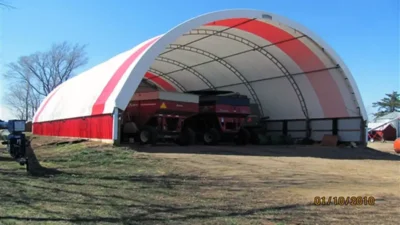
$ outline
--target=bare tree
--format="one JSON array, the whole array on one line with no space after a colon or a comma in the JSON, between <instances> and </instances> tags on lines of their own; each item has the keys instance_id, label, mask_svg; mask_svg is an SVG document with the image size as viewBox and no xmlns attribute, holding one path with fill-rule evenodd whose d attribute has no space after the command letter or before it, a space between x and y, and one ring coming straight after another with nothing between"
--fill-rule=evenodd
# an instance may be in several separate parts
<instances>
[{"instance_id":1,"label":"bare tree","mask_svg":"<svg viewBox=\"0 0 400 225\"><path fill-rule=\"evenodd\" d=\"M16 8L11 5L2 0L0 0L0 8L15 9L13 8Z\"/></svg>"},{"instance_id":2,"label":"bare tree","mask_svg":"<svg viewBox=\"0 0 400 225\"><path fill-rule=\"evenodd\" d=\"M66 42L59 44L54 44L49 51L43 52L38 52L28 56L23 56L15 63L11 63L7 65L9 70L5 75L8 78L28 83L28 84L34 91L42 96L46 96L60 84L68 80L76 69L86 64L88 60L85 50L86 45L80 45L78 44L72 45Z\"/></svg>"},{"instance_id":3,"label":"bare tree","mask_svg":"<svg viewBox=\"0 0 400 225\"><path fill-rule=\"evenodd\" d=\"M27 89L27 85L19 84L13 84L15 85L9 87L4 98L4 100L8 107L14 111L14 115L19 119L27 120L30 119L29 106L29 97L30 91L28 87Z\"/></svg>"},{"instance_id":4,"label":"bare tree","mask_svg":"<svg viewBox=\"0 0 400 225\"><path fill-rule=\"evenodd\" d=\"M74 71L88 62L85 50L86 46L77 44L73 45L66 42L52 45L50 50L43 52L37 52L28 56L22 56L17 61L7 65L8 71L3 75L10 83L7 96L5 100L10 107L14 110L21 119L31 119L39 106L41 100L59 85L69 79L74 75Z\"/></svg>"},{"instance_id":5,"label":"bare tree","mask_svg":"<svg viewBox=\"0 0 400 225\"><path fill-rule=\"evenodd\" d=\"M30 114L28 118L32 120L35 113L39 107L42 99L40 95L37 93L33 91L30 92L32 92L29 97L29 101L28 105L29 109L29 114Z\"/></svg>"}]
</instances>

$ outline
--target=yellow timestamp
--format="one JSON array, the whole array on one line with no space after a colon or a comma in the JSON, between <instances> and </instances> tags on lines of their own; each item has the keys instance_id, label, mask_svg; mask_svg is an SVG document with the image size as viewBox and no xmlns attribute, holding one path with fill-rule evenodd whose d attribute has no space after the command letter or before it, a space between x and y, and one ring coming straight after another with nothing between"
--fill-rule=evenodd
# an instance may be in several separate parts
<instances>
[{"instance_id":1,"label":"yellow timestamp","mask_svg":"<svg viewBox=\"0 0 400 225\"><path fill-rule=\"evenodd\" d=\"M375 205L375 198L372 196L321 196L315 196L314 199L314 205L319 206L333 205L346 206L350 205L351 206L359 206L363 205L367 206L371 206Z\"/></svg>"}]
</instances>

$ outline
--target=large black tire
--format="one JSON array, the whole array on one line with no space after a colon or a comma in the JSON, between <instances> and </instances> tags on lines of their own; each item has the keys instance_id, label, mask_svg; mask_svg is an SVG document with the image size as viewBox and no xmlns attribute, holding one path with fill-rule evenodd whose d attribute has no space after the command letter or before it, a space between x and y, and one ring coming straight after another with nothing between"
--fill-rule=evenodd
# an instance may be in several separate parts
<instances>
[{"instance_id":1,"label":"large black tire","mask_svg":"<svg viewBox=\"0 0 400 225\"><path fill-rule=\"evenodd\" d=\"M254 129L253 130L252 129L250 133L251 135L251 136L250 140L251 144L255 145L259 145L260 144L260 140L259 135L258 137L259 131Z\"/></svg>"},{"instance_id":2,"label":"large black tire","mask_svg":"<svg viewBox=\"0 0 400 225\"><path fill-rule=\"evenodd\" d=\"M237 134L235 138L235 143L238 145L247 145L250 141L251 136L250 132L246 129L245 128L241 128Z\"/></svg>"},{"instance_id":3,"label":"large black tire","mask_svg":"<svg viewBox=\"0 0 400 225\"><path fill-rule=\"evenodd\" d=\"M142 144L148 144L155 145L157 142L158 137L158 133L156 129L156 128L150 126L146 126L142 128L139 135L139 139Z\"/></svg>"},{"instance_id":4,"label":"large black tire","mask_svg":"<svg viewBox=\"0 0 400 225\"><path fill-rule=\"evenodd\" d=\"M190 128L187 128L181 131L178 141L177 142L177 143L182 146L194 145L196 141L196 135L194 131Z\"/></svg>"},{"instance_id":5,"label":"large black tire","mask_svg":"<svg viewBox=\"0 0 400 225\"><path fill-rule=\"evenodd\" d=\"M220 140L221 136L218 130L214 128L212 128L210 129L204 133L203 138L204 144L209 145L217 145Z\"/></svg>"}]
</instances>

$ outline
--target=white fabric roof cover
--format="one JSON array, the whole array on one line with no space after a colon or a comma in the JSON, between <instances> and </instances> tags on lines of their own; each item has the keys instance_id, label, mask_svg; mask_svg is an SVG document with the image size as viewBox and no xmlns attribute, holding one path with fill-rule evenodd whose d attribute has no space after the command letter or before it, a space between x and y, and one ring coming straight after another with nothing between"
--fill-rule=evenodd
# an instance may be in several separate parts
<instances>
[{"instance_id":1,"label":"white fabric roof cover","mask_svg":"<svg viewBox=\"0 0 400 225\"><path fill-rule=\"evenodd\" d=\"M385 130L388 126L392 126L390 127L395 128L391 125L393 124L387 123L381 122L383 123L368 123L368 129L372 129L376 131L381 131Z\"/></svg>"},{"instance_id":2,"label":"white fabric roof cover","mask_svg":"<svg viewBox=\"0 0 400 225\"><path fill-rule=\"evenodd\" d=\"M264 116L268 116L272 119L293 119L347 117L367 117L357 86L348 68L330 47L306 28L283 17L255 10L227 10L206 14L184 22L163 35L157 36L90 69L60 85L44 99L34 118L34 122L40 122L112 113L115 107L124 110L143 78L167 91L178 91L208 89L233 90L249 96Z\"/></svg>"},{"instance_id":3,"label":"white fabric roof cover","mask_svg":"<svg viewBox=\"0 0 400 225\"><path fill-rule=\"evenodd\" d=\"M400 121L400 112L392 112L390 113L389 113L381 117L376 118L375 121L378 122L386 122L392 120L399 119Z\"/></svg>"}]
</instances>

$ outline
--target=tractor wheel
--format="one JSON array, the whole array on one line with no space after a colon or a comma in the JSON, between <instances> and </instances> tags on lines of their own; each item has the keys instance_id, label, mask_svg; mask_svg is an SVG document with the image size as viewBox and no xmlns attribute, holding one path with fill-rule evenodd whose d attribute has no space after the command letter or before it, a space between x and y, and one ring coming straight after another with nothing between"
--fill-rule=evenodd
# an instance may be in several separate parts
<instances>
[{"instance_id":1,"label":"tractor wheel","mask_svg":"<svg viewBox=\"0 0 400 225\"><path fill-rule=\"evenodd\" d=\"M259 145L260 143L259 132L257 130L253 130L249 133L251 134L250 140L251 144L255 145Z\"/></svg>"},{"instance_id":2,"label":"tractor wheel","mask_svg":"<svg viewBox=\"0 0 400 225\"><path fill-rule=\"evenodd\" d=\"M203 136L203 140L206 145L217 145L220 139L220 134L218 130L214 128L211 128L211 129L205 132Z\"/></svg>"},{"instance_id":3,"label":"tractor wheel","mask_svg":"<svg viewBox=\"0 0 400 225\"><path fill-rule=\"evenodd\" d=\"M238 145L247 145L250 141L251 136L250 132L246 129L245 128L241 128L237 134L235 138L235 143Z\"/></svg>"},{"instance_id":4,"label":"tractor wheel","mask_svg":"<svg viewBox=\"0 0 400 225\"><path fill-rule=\"evenodd\" d=\"M145 126L140 132L139 138L141 143L144 144L148 144L155 145L157 142L158 134L156 128L149 126Z\"/></svg>"},{"instance_id":5,"label":"tractor wheel","mask_svg":"<svg viewBox=\"0 0 400 225\"><path fill-rule=\"evenodd\" d=\"M30 161L29 163L28 159L26 159L26 171L29 172L30 172L30 165L29 167Z\"/></svg>"},{"instance_id":6,"label":"tractor wheel","mask_svg":"<svg viewBox=\"0 0 400 225\"><path fill-rule=\"evenodd\" d=\"M196 135L194 131L192 129L188 128L182 131L178 139L178 144L182 146L186 146L195 144L196 140Z\"/></svg>"}]
</instances>

